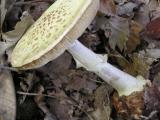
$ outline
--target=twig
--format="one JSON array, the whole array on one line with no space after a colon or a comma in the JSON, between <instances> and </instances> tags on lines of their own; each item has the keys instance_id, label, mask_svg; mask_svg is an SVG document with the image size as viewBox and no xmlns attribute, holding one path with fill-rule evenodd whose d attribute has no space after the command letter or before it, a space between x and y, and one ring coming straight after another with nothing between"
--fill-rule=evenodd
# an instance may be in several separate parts
<instances>
[{"instance_id":1,"label":"twig","mask_svg":"<svg viewBox=\"0 0 160 120\"><path fill-rule=\"evenodd\" d=\"M33 1L21 2L17 2L13 5L18 5L16 6L22 5L26 5L39 2L45 2L52 3L52 0L45 0L47 1L41 0L35 0L37 1Z\"/></svg>"},{"instance_id":2,"label":"twig","mask_svg":"<svg viewBox=\"0 0 160 120\"><path fill-rule=\"evenodd\" d=\"M57 98L58 97L54 96L44 94L32 93L25 92L19 91L17 91L17 94L24 95L33 96L37 96L41 95L45 97L53 98Z\"/></svg>"},{"instance_id":3,"label":"twig","mask_svg":"<svg viewBox=\"0 0 160 120\"><path fill-rule=\"evenodd\" d=\"M91 81L102 84L105 84L105 82L92 79L88 79Z\"/></svg>"},{"instance_id":4,"label":"twig","mask_svg":"<svg viewBox=\"0 0 160 120\"><path fill-rule=\"evenodd\" d=\"M5 66L0 64L0 69L4 69L17 72L18 70L16 68Z\"/></svg>"},{"instance_id":5,"label":"twig","mask_svg":"<svg viewBox=\"0 0 160 120\"><path fill-rule=\"evenodd\" d=\"M23 95L34 96L42 95L42 96L56 99L59 99L60 97L53 96L44 94L32 93L23 92L21 91L17 91L17 94ZM86 111L79 107L78 102L71 98L67 96L68 100L72 101L73 102L72 105L76 107L86 114L89 119L92 120L94 119L86 112ZM70 104L71 104L71 103L70 102ZM74 103L74 104L73 105L73 103Z\"/></svg>"},{"instance_id":6,"label":"twig","mask_svg":"<svg viewBox=\"0 0 160 120\"><path fill-rule=\"evenodd\" d=\"M149 119L153 118L154 115L158 113L158 111L152 111L147 118L147 116L141 116L141 118L144 118L146 120L151 120Z\"/></svg>"}]
</instances>

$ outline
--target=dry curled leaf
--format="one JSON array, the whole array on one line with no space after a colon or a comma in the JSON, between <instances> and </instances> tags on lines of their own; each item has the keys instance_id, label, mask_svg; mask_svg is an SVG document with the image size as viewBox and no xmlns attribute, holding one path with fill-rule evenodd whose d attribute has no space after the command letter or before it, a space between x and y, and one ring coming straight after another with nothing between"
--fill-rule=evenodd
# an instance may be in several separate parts
<instances>
[{"instance_id":1,"label":"dry curled leaf","mask_svg":"<svg viewBox=\"0 0 160 120\"><path fill-rule=\"evenodd\" d=\"M151 13L152 20L157 18L160 17L160 6L155 9L157 10L153 10Z\"/></svg>"},{"instance_id":2,"label":"dry curled leaf","mask_svg":"<svg viewBox=\"0 0 160 120\"><path fill-rule=\"evenodd\" d=\"M130 53L136 49L137 45L141 44L140 43L140 38L139 34L142 29L142 26L138 23L134 21L131 21L130 26L130 32L129 37L127 43L127 52Z\"/></svg>"},{"instance_id":3,"label":"dry curled leaf","mask_svg":"<svg viewBox=\"0 0 160 120\"><path fill-rule=\"evenodd\" d=\"M88 32L88 33L85 34L85 33L81 36L80 41L80 42L84 43L82 44L84 45L88 48L93 50L94 52L96 50L96 46L100 43L100 39L97 34L91 33Z\"/></svg>"},{"instance_id":4,"label":"dry curled leaf","mask_svg":"<svg viewBox=\"0 0 160 120\"><path fill-rule=\"evenodd\" d=\"M117 8L117 14L121 16L123 15L126 16L133 16L134 14L134 8L138 7L138 4L130 2L127 3L122 5L119 5Z\"/></svg>"},{"instance_id":5,"label":"dry curled leaf","mask_svg":"<svg viewBox=\"0 0 160 120\"><path fill-rule=\"evenodd\" d=\"M56 116L50 113L49 109L47 107L45 102L41 102L39 105L39 108L45 113L45 117L44 120L57 120Z\"/></svg>"},{"instance_id":6,"label":"dry curled leaf","mask_svg":"<svg viewBox=\"0 0 160 120\"><path fill-rule=\"evenodd\" d=\"M158 59L159 57L160 59L160 49L146 49L146 55L152 58Z\"/></svg>"},{"instance_id":7,"label":"dry curled leaf","mask_svg":"<svg viewBox=\"0 0 160 120\"><path fill-rule=\"evenodd\" d=\"M73 111L73 105L67 102L69 101L64 99L64 100L49 99L48 98L47 102L50 107L49 109L51 113L52 114L56 116L58 118L56 119L63 120L72 120L73 119L72 115Z\"/></svg>"},{"instance_id":8,"label":"dry curled leaf","mask_svg":"<svg viewBox=\"0 0 160 120\"><path fill-rule=\"evenodd\" d=\"M150 11L155 10L158 6L159 8L160 2L159 4L159 0L150 0L148 3L149 9Z\"/></svg>"},{"instance_id":9,"label":"dry curled leaf","mask_svg":"<svg viewBox=\"0 0 160 120\"><path fill-rule=\"evenodd\" d=\"M103 85L98 88L96 90L94 94L95 96L95 101L94 103L95 109L96 110L91 113L95 120L110 120L111 109L110 106L109 91L110 91L109 89L111 88L106 88L109 86Z\"/></svg>"},{"instance_id":10,"label":"dry curled leaf","mask_svg":"<svg viewBox=\"0 0 160 120\"><path fill-rule=\"evenodd\" d=\"M77 91L84 90L85 90L86 93L94 93L92 92L96 89L97 85L96 84L97 76L92 73L82 70L72 70L71 72L70 70L69 78L70 76L69 80L70 79L69 81L66 89L69 90L69 89L72 90L72 89Z\"/></svg>"},{"instance_id":11,"label":"dry curled leaf","mask_svg":"<svg viewBox=\"0 0 160 120\"><path fill-rule=\"evenodd\" d=\"M27 72L26 77L24 77L22 81L20 83L21 90L25 92L29 92L32 88L34 84L35 81L39 81L38 80L35 74L36 73L31 72L33 73L28 73ZM28 95L24 95L20 98L19 96L19 102L22 104L25 100L27 96Z\"/></svg>"},{"instance_id":12,"label":"dry curled leaf","mask_svg":"<svg viewBox=\"0 0 160 120\"><path fill-rule=\"evenodd\" d=\"M139 54L135 54L131 57L132 61L132 62L125 65L124 67L124 71L125 71L130 74L134 76L141 75L144 77L148 77L150 66L151 65L153 61L147 61L147 58L146 58Z\"/></svg>"},{"instance_id":13,"label":"dry curled leaf","mask_svg":"<svg viewBox=\"0 0 160 120\"><path fill-rule=\"evenodd\" d=\"M117 45L119 49L122 50L126 47L126 43L128 39L129 33L129 26L128 19L122 18L123 17L114 16L116 17L111 17L110 21L109 21L111 28L110 27L111 31L111 35L109 41L109 45L110 43L111 48L115 49L115 48Z\"/></svg>"},{"instance_id":14,"label":"dry curled leaf","mask_svg":"<svg viewBox=\"0 0 160 120\"><path fill-rule=\"evenodd\" d=\"M42 14L50 5L47 1L46 3L45 0L43 1L45 2L38 2L32 5L31 3L31 8L33 8L29 10L31 11L29 12L32 16L34 20L37 20Z\"/></svg>"},{"instance_id":15,"label":"dry curled leaf","mask_svg":"<svg viewBox=\"0 0 160 120\"><path fill-rule=\"evenodd\" d=\"M3 21L4 21L7 10L5 7L6 1L4 0L2 0L0 6L0 14L1 12L0 21L0 27L2 27ZM0 28L0 32L2 32L2 28Z\"/></svg>"},{"instance_id":16,"label":"dry curled leaf","mask_svg":"<svg viewBox=\"0 0 160 120\"><path fill-rule=\"evenodd\" d=\"M126 0L113 0L117 3L119 4L123 4L128 1Z\"/></svg>"},{"instance_id":17,"label":"dry curled leaf","mask_svg":"<svg viewBox=\"0 0 160 120\"><path fill-rule=\"evenodd\" d=\"M25 101L25 102L21 104L17 104L17 114L16 119L19 120L34 120L36 117L37 120L41 120L42 119L44 115L43 115L41 110L37 107L37 105L31 97L28 97Z\"/></svg>"},{"instance_id":18,"label":"dry curled leaf","mask_svg":"<svg viewBox=\"0 0 160 120\"><path fill-rule=\"evenodd\" d=\"M34 21L33 20L31 16L26 12L25 11L22 17L21 16L21 21L17 23L14 30L4 33L2 33L2 35L3 43L1 40L0 45L0 56L2 56L3 55L5 51L9 51L9 50L12 51L10 48L16 44L17 42L22 36L29 27L29 26L33 24ZM10 54L8 54L8 61L10 61ZM7 52L9 53L11 52Z\"/></svg>"},{"instance_id":19,"label":"dry curled leaf","mask_svg":"<svg viewBox=\"0 0 160 120\"><path fill-rule=\"evenodd\" d=\"M120 56L116 58L118 63L123 69L126 72L134 76L136 76L140 75L146 78L148 78L150 66L153 62L156 59L149 58L147 57L143 54L137 53L139 54L135 53L134 54L130 56L130 61L129 61L125 58L122 56L118 54L117 56Z\"/></svg>"},{"instance_id":20,"label":"dry curled leaf","mask_svg":"<svg viewBox=\"0 0 160 120\"><path fill-rule=\"evenodd\" d=\"M128 120L132 119L136 120L140 120L140 115L141 117L144 106L143 92L136 92L128 96L125 96L119 97L118 94L114 94L112 98L112 101L115 108L118 114L117 114L119 118L123 118L121 119L125 120L123 119Z\"/></svg>"},{"instance_id":21,"label":"dry curled leaf","mask_svg":"<svg viewBox=\"0 0 160 120\"><path fill-rule=\"evenodd\" d=\"M150 21L149 14L150 13L149 8L147 5L143 5L145 6L141 6L139 10L134 17L134 20L143 26L143 27Z\"/></svg>"},{"instance_id":22,"label":"dry curled leaf","mask_svg":"<svg viewBox=\"0 0 160 120\"><path fill-rule=\"evenodd\" d=\"M113 0L100 0L100 12L101 12L108 15L115 15L116 13L116 6Z\"/></svg>"},{"instance_id":23,"label":"dry curled leaf","mask_svg":"<svg viewBox=\"0 0 160 120\"><path fill-rule=\"evenodd\" d=\"M150 114L154 111L158 111L157 112L158 115L160 112L160 88L159 90L160 86L156 84L157 85L154 85L150 87L145 90L145 96L144 97L145 105L146 109L145 107L145 113ZM154 118L153 120L155 120Z\"/></svg>"},{"instance_id":24,"label":"dry curled leaf","mask_svg":"<svg viewBox=\"0 0 160 120\"><path fill-rule=\"evenodd\" d=\"M24 12L21 18L21 21L17 23L14 29L14 30L4 33L2 33L2 37L4 41L11 42L15 44L22 36L25 32L30 26L31 25L32 25L34 21L33 21L32 17L27 13L29 12Z\"/></svg>"},{"instance_id":25,"label":"dry curled leaf","mask_svg":"<svg viewBox=\"0 0 160 120\"><path fill-rule=\"evenodd\" d=\"M4 20L6 16L6 14L8 10L10 7L11 5L12 7L12 4L16 1L14 0L1 0L0 9L0 15L1 13L0 17L0 31L2 29L1 26L2 27Z\"/></svg>"},{"instance_id":26,"label":"dry curled leaf","mask_svg":"<svg viewBox=\"0 0 160 120\"><path fill-rule=\"evenodd\" d=\"M1 42L0 40L0 59L5 52L8 47L8 45L6 45L6 42Z\"/></svg>"},{"instance_id":27,"label":"dry curled leaf","mask_svg":"<svg viewBox=\"0 0 160 120\"><path fill-rule=\"evenodd\" d=\"M146 25L145 32L145 36L146 34L149 38L153 39L157 39L158 40L159 39L160 41L160 17L157 18L153 20L149 23Z\"/></svg>"},{"instance_id":28,"label":"dry curled leaf","mask_svg":"<svg viewBox=\"0 0 160 120\"><path fill-rule=\"evenodd\" d=\"M155 67L154 69L156 70L153 72L156 72L156 74L153 81L153 86L154 84L157 88L158 86L159 92L160 90L160 66L159 68L160 65L160 61ZM158 67L158 68L157 69L157 67Z\"/></svg>"},{"instance_id":29,"label":"dry curled leaf","mask_svg":"<svg viewBox=\"0 0 160 120\"><path fill-rule=\"evenodd\" d=\"M40 71L44 73L45 74L47 74L51 76L54 74L52 73L55 73L61 76L63 75L61 74L66 74L67 71L71 65L72 59L71 55L67 52L64 52L64 53L54 60L50 62L44 66L38 69Z\"/></svg>"}]
</instances>

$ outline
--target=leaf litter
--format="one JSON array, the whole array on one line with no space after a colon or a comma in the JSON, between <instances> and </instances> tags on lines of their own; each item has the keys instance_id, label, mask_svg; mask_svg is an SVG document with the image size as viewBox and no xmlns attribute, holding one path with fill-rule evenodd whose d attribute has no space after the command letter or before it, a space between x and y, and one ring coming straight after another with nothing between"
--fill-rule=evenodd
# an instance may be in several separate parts
<instances>
[{"instance_id":1,"label":"leaf litter","mask_svg":"<svg viewBox=\"0 0 160 120\"><path fill-rule=\"evenodd\" d=\"M90 49L99 54L108 54L108 61L122 70L135 76L139 75L151 80L154 85L152 87L146 88L144 96L141 95L140 99L136 100L131 97L122 99L118 97L112 87L105 83L98 77L94 73L88 72L84 69L80 68L76 69L76 63L70 54L66 52L55 60L40 68L34 70L17 72L12 72L12 73L17 95L17 111L16 120L94 120L99 120L132 119L137 119L136 115L140 115L143 120L157 120L160 116L160 104L159 100L160 80L160 45L159 30L160 26L159 21L160 13L159 4L159 0L101 0L101 7L94 21L80 38L81 42ZM0 59L5 59L5 64L2 61L0 65L4 65L10 66L10 55L14 47L17 42L33 22L38 19L41 14L55 1L53 0L19 0L15 1L8 0L1 2L1 30L0 53ZM125 106L132 107L137 107L136 111L131 111ZM13 109L10 111L15 114L15 110ZM13 84L8 83L13 89ZM6 89L12 91L6 85ZM145 103L142 103L141 98L142 97ZM5 73L1 73L1 75L5 75ZM144 108L140 110L137 108ZM13 92L13 97L15 97ZM1 106L0 111L2 111Z\"/></svg>"}]
</instances>

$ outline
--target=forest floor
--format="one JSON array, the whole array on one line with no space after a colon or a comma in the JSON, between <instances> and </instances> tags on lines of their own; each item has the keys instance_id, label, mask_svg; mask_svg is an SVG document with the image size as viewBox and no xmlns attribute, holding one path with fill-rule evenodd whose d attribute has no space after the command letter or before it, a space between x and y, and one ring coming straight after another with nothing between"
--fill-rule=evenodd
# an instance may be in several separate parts
<instances>
[{"instance_id":1,"label":"forest floor","mask_svg":"<svg viewBox=\"0 0 160 120\"><path fill-rule=\"evenodd\" d=\"M108 58L108 62L125 72L133 76L140 76L151 81L152 86L143 93L143 106L137 117L133 110L125 107L126 105L125 101L117 102L118 96L115 89L114 89L95 74L83 68L77 68L76 63L72 57L71 54L66 51L60 56L42 67L32 70L16 71L11 67L10 60L12 51L18 41L25 32L55 0L1 0L1 27L0 56L0 60L1 64L0 68L0 120L12 120L16 111L16 120L135 120L139 119L144 120L159 120L160 116L160 0L101 0L101 5L97 14L91 25L87 29L79 39L84 45L93 51L98 54L107 54ZM6 79L12 80L13 78L14 85L10 82L6 84L3 84ZM5 113L1 110L6 107L10 111ZM16 101L16 105L14 102L14 89L15 87ZM4 100L3 96L7 96L6 100ZM14 103L9 103L6 101L9 100ZM1 117L6 114L6 118ZM6 106L10 104L11 108ZM5 93L4 91L10 91Z\"/></svg>"}]
</instances>

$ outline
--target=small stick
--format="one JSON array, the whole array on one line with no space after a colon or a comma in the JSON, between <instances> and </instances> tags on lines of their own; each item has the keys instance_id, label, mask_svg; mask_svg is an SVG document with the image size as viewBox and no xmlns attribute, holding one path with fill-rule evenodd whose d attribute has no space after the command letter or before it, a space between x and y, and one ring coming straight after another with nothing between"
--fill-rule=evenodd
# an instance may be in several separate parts
<instances>
[{"instance_id":1,"label":"small stick","mask_svg":"<svg viewBox=\"0 0 160 120\"><path fill-rule=\"evenodd\" d=\"M55 99L59 99L55 96L54 96L43 94L34 93L30 93L19 91L17 91L17 94L23 95L34 96L43 95L45 97L54 98ZM94 119L86 112L86 111L79 107L78 103L76 103L78 102L74 100L69 97L67 97L69 100L73 102L72 105L76 107L86 114L89 119L92 120Z\"/></svg>"},{"instance_id":2,"label":"small stick","mask_svg":"<svg viewBox=\"0 0 160 120\"><path fill-rule=\"evenodd\" d=\"M44 94L32 93L25 92L19 91L17 91L17 94L24 95L33 96L37 96L41 95L45 97L56 98L57 98L57 97L49 95Z\"/></svg>"},{"instance_id":3,"label":"small stick","mask_svg":"<svg viewBox=\"0 0 160 120\"><path fill-rule=\"evenodd\" d=\"M37 0L35 1L22 2L17 2L13 5L18 5L16 6L22 5L26 5L39 2L45 2L52 3L52 0L44 0L46 1L42 0Z\"/></svg>"},{"instance_id":4,"label":"small stick","mask_svg":"<svg viewBox=\"0 0 160 120\"><path fill-rule=\"evenodd\" d=\"M3 69L12 71L16 72L19 71L15 68L6 66L0 64L0 69Z\"/></svg>"}]
</instances>

